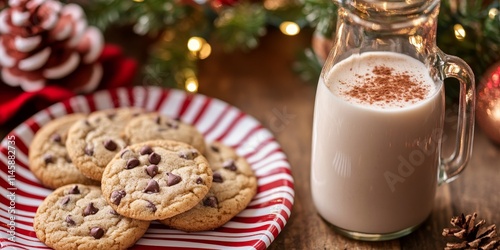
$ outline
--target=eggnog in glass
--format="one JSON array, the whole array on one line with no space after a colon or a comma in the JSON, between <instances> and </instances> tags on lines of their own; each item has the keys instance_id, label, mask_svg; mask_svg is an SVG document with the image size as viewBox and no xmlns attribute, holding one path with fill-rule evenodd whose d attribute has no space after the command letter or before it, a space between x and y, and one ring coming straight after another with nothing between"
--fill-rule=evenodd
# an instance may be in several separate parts
<instances>
[{"instance_id":1,"label":"eggnog in glass","mask_svg":"<svg viewBox=\"0 0 500 250\"><path fill-rule=\"evenodd\" d=\"M372 52L353 56L337 64L319 82L315 104L312 165L314 166L311 183L313 199L319 213L327 220L334 221L336 226L350 230L372 233L390 233L420 224L431 212L437 182L438 152L434 149L440 146L444 114L443 90L442 83L436 86L422 63L411 57L391 52Z\"/></svg>"},{"instance_id":2,"label":"eggnog in glass","mask_svg":"<svg viewBox=\"0 0 500 250\"><path fill-rule=\"evenodd\" d=\"M389 240L409 234L425 221L432 211L437 188L439 184L452 181L463 171L471 155L473 138L475 97L474 76L467 64L457 57L444 54L435 44L436 25L440 2L436 0L417 0L409 2L402 0L381 1L365 0L340 0L335 43L323 67L317 89L314 111L311 171L311 190L313 201L319 215L339 233L352 238L364 240ZM443 80L448 77L457 78L460 89L455 149L451 156L442 156L441 143L444 139L445 94Z\"/></svg>"}]
</instances>

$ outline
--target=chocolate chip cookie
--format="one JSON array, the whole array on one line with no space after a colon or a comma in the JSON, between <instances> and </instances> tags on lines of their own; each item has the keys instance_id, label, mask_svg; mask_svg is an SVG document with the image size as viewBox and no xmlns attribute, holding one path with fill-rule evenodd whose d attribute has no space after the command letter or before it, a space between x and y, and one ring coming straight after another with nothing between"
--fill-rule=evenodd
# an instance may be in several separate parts
<instances>
[{"instance_id":1,"label":"chocolate chip cookie","mask_svg":"<svg viewBox=\"0 0 500 250\"><path fill-rule=\"evenodd\" d=\"M69 156L76 166L83 174L92 179L100 181L105 167L114 156L123 148L127 145L127 141L123 136L123 131L125 126L133 117L138 115L143 110L136 108L120 108L93 112L85 119L79 121L72 125L68 133L68 138L66 144Z\"/></svg>"},{"instance_id":2,"label":"chocolate chip cookie","mask_svg":"<svg viewBox=\"0 0 500 250\"><path fill-rule=\"evenodd\" d=\"M147 221L136 220L124 217L116 213L111 206L109 206L103 197L100 188L96 186L77 184L70 184L57 189L44 200L37 210L34 219L33 226L37 237L48 246L55 249L77 249L81 250L88 249L125 249L131 246L145 233L148 228L150 223Z\"/></svg>"},{"instance_id":3,"label":"chocolate chip cookie","mask_svg":"<svg viewBox=\"0 0 500 250\"><path fill-rule=\"evenodd\" d=\"M223 225L240 212L245 209L257 192L257 181L255 176L251 167L243 157L239 157L233 149L218 142L215 142L207 147L206 157L213 171L213 181L212 186L208 193L193 209L173 217L160 221L160 222L173 228L185 231L196 231L211 230L219 227Z\"/></svg>"},{"instance_id":4,"label":"chocolate chip cookie","mask_svg":"<svg viewBox=\"0 0 500 250\"><path fill-rule=\"evenodd\" d=\"M70 114L53 120L48 123L39 129L35 135L29 148L29 168L35 176L46 187L54 189L67 184L76 183L97 185L99 183L88 178L77 169L70 158L66 149L65 143L67 138L69 128L77 121L84 118L85 114Z\"/></svg>"},{"instance_id":5,"label":"chocolate chip cookie","mask_svg":"<svg viewBox=\"0 0 500 250\"><path fill-rule=\"evenodd\" d=\"M129 140L130 144L132 144L152 140L163 139L179 141L189 144L195 147L199 152L203 154L205 150L205 144L203 135L194 127L190 125L158 113L146 113L132 119L125 128L125 135Z\"/></svg>"},{"instance_id":6,"label":"chocolate chip cookie","mask_svg":"<svg viewBox=\"0 0 500 250\"><path fill-rule=\"evenodd\" d=\"M165 219L189 210L205 197L212 184L212 172L205 157L203 156L192 146L181 142L165 140L156 140L130 145L115 156L105 169L102 179L101 188L105 198L117 212L125 216L142 220L150 220Z\"/></svg>"}]
</instances>

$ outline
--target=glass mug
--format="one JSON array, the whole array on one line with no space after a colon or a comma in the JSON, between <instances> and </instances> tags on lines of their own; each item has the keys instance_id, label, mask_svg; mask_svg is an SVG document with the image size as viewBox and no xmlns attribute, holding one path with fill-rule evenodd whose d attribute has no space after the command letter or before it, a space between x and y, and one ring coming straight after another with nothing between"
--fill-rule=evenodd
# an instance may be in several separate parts
<instances>
[{"instance_id":1,"label":"glass mug","mask_svg":"<svg viewBox=\"0 0 500 250\"><path fill-rule=\"evenodd\" d=\"M337 31L333 47L323 67L316 93L313 128L311 178L312 198L319 214L340 233L352 238L364 240L385 240L397 238L411 233L431 214L437 186L455 179L465 167L471 155L473 138L475 93L473 73L466 63L456 57L444 54L436 45L436 28L440 2L436 0L398 0L384 1L362 0L345 0L339 2ZM441 155L445 109L443 78L458 78L460 89L456 144L454 153L449 156Z\"/></svg>"}]
</instances>

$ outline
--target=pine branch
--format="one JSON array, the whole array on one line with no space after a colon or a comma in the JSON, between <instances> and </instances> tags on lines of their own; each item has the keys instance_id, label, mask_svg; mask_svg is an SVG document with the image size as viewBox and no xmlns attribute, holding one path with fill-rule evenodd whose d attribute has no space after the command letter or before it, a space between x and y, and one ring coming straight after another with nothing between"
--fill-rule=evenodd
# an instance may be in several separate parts
<instances>
[{"instance_id":1,"label":"pine branch","mask_svg":"<svg viewBox=\"0 0 500 250\"><path fill-rule=\"evenodd\" d=\"M303 11L307 21L309 21L310 25L316 28L316 31L326 37L332 37L335 32L336 27L337 11L338 8L334 1L328 0L301 0L304 6Z\"/></svg>"},{"instance_id":2,"label":"pine branch","mask_svg":"<svg viewBox=\"0 0 500 250\"><path fill-rule=\"evenodd\" d=\"M266 13L263 7L259 4L242 2L243 3L238 3L231 8L226 8L221 11L214 22L215 29L214 32L214 37L220 41L227 50L234 50L235 48L250 49L255 48L258 44L258 39L266 33Z\"/></svg>"}]
</instances>

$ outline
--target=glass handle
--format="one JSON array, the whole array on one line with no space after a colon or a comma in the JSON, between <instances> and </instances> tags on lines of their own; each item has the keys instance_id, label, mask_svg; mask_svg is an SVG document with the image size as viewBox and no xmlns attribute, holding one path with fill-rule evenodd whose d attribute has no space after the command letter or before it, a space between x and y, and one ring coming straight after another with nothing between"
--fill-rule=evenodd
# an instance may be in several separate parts
<instances>
[{"instance_id":1,"label":"glass handle","mask_svg":"<svg viewBox=\"0 0 500 250\"><path fill-rule=\"evenodd\" d=\"M441 71L445 78L455 78L459 81L460 89L456 141L454 151L449 157L445 158L441 157L439 176L439 183L448 183L456 179L460 173L464 170L471 156L473 144L474 125L475 117L475 102L476 102L474 74L470 68L464 61L459 58L454 56L444 55Z\"/></svg>"}]
</instances>

